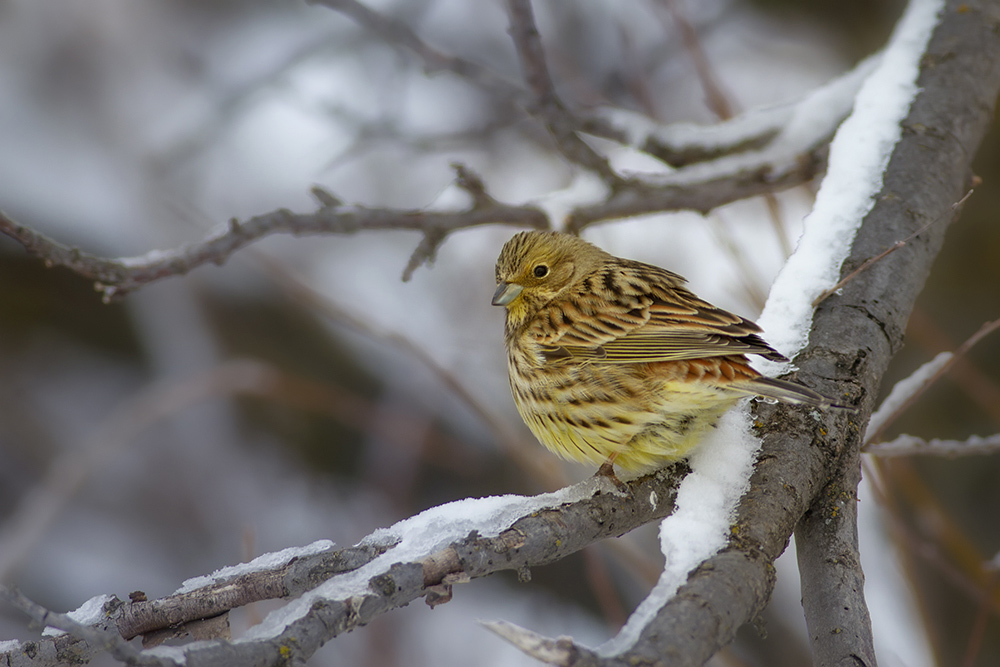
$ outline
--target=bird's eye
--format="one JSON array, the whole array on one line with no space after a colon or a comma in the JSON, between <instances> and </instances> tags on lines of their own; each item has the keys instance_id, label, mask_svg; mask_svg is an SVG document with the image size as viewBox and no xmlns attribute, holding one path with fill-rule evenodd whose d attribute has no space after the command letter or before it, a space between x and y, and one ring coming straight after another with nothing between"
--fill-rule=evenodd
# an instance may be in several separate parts
<instances>
[{"instance_id":1,"label":"bird's eye","mask_svg":"<svg viewBox=\"0 0 1000 667\"><path fill-rule=\"evenodd\" d=\"M543 278L548 274L549 270L548 265L540 264L535 266L533 270L533 275L537 278Z\"/></svg>"}]
</instances>

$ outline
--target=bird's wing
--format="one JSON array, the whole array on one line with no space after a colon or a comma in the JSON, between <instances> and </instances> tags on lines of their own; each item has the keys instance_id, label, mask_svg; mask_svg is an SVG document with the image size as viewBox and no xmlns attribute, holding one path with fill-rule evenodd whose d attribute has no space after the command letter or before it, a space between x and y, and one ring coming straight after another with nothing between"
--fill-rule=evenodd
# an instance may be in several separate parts
<instances>
[{"instance_id":1,"label":"bird's wing","mask_svg":"<svg viewBox=\"0 0 1000 667\"><path fill-rule=\"evenodd\" d=\"M683 286L683 279L673 273L645 264L624 261L607 267L582 281L571 293L542 309L529 333L542 345L543 354L549 362L569 361L595 363L648 363L740 354L756 354L775 360L785 359L758 336L759 328L748 320L713 306L697 297Z\"/></svg>"}]
</instances>

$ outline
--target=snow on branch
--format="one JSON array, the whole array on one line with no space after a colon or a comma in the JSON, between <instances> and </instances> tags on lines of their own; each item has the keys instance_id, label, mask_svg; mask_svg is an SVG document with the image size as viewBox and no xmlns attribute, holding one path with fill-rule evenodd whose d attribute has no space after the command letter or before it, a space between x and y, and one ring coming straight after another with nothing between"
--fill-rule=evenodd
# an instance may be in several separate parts
<instances>
[{"instance_id":1,"label":"snow on branch","mask_svg":"<svg viewBox=\"0 0 1000 667\"><path fill-rule=\"evenodd\" d=\"M816 548L800 564L804 579L812 577L812 588L804 594L814 657L819 664L837 664L855 657L874 664L871 629L864 598L856 535L856 486L860 433L880 380L944 233L935 226L928 228L915 251L911 243L886 262L870 267L868 280L846 284L843 294L828 299L813 315L812 299L837 281L839 274L883 250L886 232L904 237L950 208L966 189L965 176L970 157L990 117L976 112L975 130L952 109L940 110L939 100L971 109L994 98L1000 82L994 71L987 91L956 85L956 73L994 61L981 57L988 30L952 5L939 23L942 3L932 0L913 0L901 20L886 51L860 88L852 117L841 126L830 148L830 168L796 253L779 278L760 322L779 350L796 355L800 379L823 388L836 380L847 396L862 400L860 415L824 415L782 406L758 405L756 425L763 433L763 447L724 547L693 570L662 606L643 604L629 622L631 638L595 651L563 639L548 640L504 626L502 632L533 653L574 665L628 665L670 656L677 665L700 665L731 639L739 626L761 612L773 585L772 561L784 550L792 530L809 510L806 535ZM925 136L902 131L909 121L937 128L948 144L928 151ZM662 543L672 542L667 526L683 513L685 486L702 468L693 460L694 473L681 483L677 510L664 525ZM924 178L945 155L951 168L947 183L927 184ZM833 565L825 555L832 552L846 555ZM839 485L837 493L820 493L830 484ZM969 33L956 43L954 31Z\"/></svg>"},{"instance_id":2,"label":"snow on branch","mask_svg":"<svg viewBox=\"0 0 1000 667\"><path fill-rule=\"evenodd\" d=\"M710 125L687 123L662 125L643 115L632 111L610 107L600 109L599 114L613 126L622 130L628 144L639 148L677 168L751 150L763 150L766 146L785 145L785 153L794 144L798 153L810 147L795 136L804 130L812 135L811 143L816 144L830 137L835 129L852 110L855 96L862 83L877 64L880 56L876 55L862 61L849 72L836 78L794 102L749 110L731 119Z\"/></svg>"},{"instance_id":3,"label":"snow on branch","mask_svg":"<svg viewBox=\"0 0 1000 667\"><path fill-rule=\"evenodd\" d=\"M111 596L100 597L100 613L79 623L31 606L31 615L48 614L46 622L71 634L34 642L52 660L31 662L35 666L61 664L55 656L76 655L85 660L120 643L132 650L127 659L138 664L169 665L190 661L221 666L288 664L290 649L296 660L305 660L326 641L422 596L430 606L446 603L452 597L454 585L503 570L515 570L527 578L530 568L558 560L596 541L617 536L669 514L673 507L677 481L688 469L683 463L628 482L628 492L623 495L595 477L556 492L532 497L509 496L468 499L436 507L370 535L355 547L337 550L328 542L266 555L253 561L186 582L175 594L158 600L145 600L141 592L125 603ZM123 641L142 634L147 645L153 645L195 623L227 613L231 609L259 600L294 597L286 606L272 613L240 640L204 642L184 647L156 647L137 653ZM5 646L0 658L16 666L24 645ZM17 600L15 593L1 589L9 602L29 613L29 607Z\"/></svg>"},{"instance_id":4,"label":"snow on branch","mask_svg":"<svg viewBox=\"0 0 1000 667\"><path fill-rule=\"evenodd\" d=\"M972 436L965 441L933 439L927 440L914 436L904 434L890 441L874 443L866 446L863 452L881 457L917 456L937 456L951 458L963 456L994 454L1000 452L1000 434L985 437L979 436Z\"/></svg>"},{"instance_id":5,"label":"snow on branch","mask_svg":"<svg viewBox=\"0 0 1000 667\"><path fill-rule=\"evenodd\" d=\"M510 0L511 31L530 91L513 84L474 63L441 53L423 42L408 27L353 0L315 0L350 17L388 43L404 47L417 54L431 71L446 70L494 91L498 99L515 99L523 111L543 122L561 154L599 176L606 186L602 199L573 207L562 220L555 220L533 205L504 204L491 197L480 177L464 166L456 165L456 186L472 198L471 204L462 210L394 209L349 205L320 187L312 189L320 207L316 212L296 213L283 208L243 220L233 219L200 242L130 258L104 258L64 245L0 213L0 232L20 243L49 266L64 266L93 281L107 301L168 276L182 275L207 263L221 264L240 249L271 234L351 234L364 230L413 230L423 235L402 274L405 281L422 264L431 260L450 232L475 226L495 224L540 228L563 224L573 233L598 222L655 212L687 210L706 212L731 202L788 188L811 180L824 166L827 141L851 107L854 92L878 59L868 59L853 70L786 109L754 114L705 130L659 128L645 121L646 150L656 157L653 144L691 147L699 143L712 152L713 140L702 137L716 135L715 151L724 145L726 155L653 177L622 176L613 172L605 159L579 136L584 133L621 141L630 133L636 138L637 116L623 112L587 119L572 112L556 95L530 5L526 0ZM609 119L630 129L626 132L611 129Z\"/></svg>"},{"instance_id":6,"label":"snow on branch","mask_svg":"<svg viewBox=\"0 0 1000 667\"><path fill-rule=\"evenodd\" d=\"M870 451L871 443L878 443L891 423L917 401L920 396L951 369L972 347L986 336L1000 328L1000 319L983 324L979 329L956 349L954 353L942 352L932 360L922 365L909 376L897 382L872 417L869 423L865 439L866 446L864 451Z\"/></svg>"}]
</instances>

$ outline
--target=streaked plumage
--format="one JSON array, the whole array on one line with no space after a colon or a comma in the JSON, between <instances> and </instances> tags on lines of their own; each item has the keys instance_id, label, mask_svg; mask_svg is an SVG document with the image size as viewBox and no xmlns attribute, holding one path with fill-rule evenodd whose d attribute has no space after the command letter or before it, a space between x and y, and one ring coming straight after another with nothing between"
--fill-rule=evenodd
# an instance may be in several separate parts
<instances>
[{"instance_id":1,"label":"streaked plumage","mask_svg":"<svg viewBox=\"0 0 1000 667\"><path fill-rule=\"evenodd\" d=\"M507 308L505 335L511 388L518 410L534 435L550 450L565 458L598 464L611 461L629 470L657 467L686 456L723 413L743 397L754 395L820 407L843 407L798 383L763 377L747 365L747 353L779 361L786 359L761 339L755 323L715 307L688 291L681 276L651 265L612 256L582 239L562 233L533 231L516 234L503 247L496 266L497 289L492 302Z\"/></svg>"}]
</instances>

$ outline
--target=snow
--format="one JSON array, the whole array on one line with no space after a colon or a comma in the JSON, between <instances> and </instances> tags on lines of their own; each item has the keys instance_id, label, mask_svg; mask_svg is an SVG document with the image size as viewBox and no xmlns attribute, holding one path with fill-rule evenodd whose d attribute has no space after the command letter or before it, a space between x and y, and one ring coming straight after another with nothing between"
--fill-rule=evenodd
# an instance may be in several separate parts
<instances>
[{"instance_id":1,"label":"snow","mask_svg":"<svg viewBox=\"0 0 1000 667\"><path fill-rule=\"evenodd\" d=\"M750 151L703 163L716 171L720 165L728 167L725 171L742 168L741 163L750 160L760 161L760 155L780 155L795 154L825 138L850 111L859 88L878 63L880 56L876 55L864 60L848 73L836 78L793 103L751 110L730 120L707 126L690 123L679 123L663 126L640 114L619 109L608 110L605 114L614 125L624 130L631 145L642 146L648 139L653 139L676 150L699 148L708 151L727 148L774 133L775 137L763 151Z\"/></svg>"},{"instance_id":2,"label":"snow","mask_svg":"<svg viewBox=\"0 0 1000 667\"><path fill-rule=\"evenodd\" d=\"M456 541L462 540L474 531L485 537L494 537L508 528L518 519L533 512L590 497L603 481L595 479L590 479L551 493L530 497L510 495L465 499L434 507L385 529L379 529L366 538L361 544L385 546L393 545L388 551L356 570L335 577L270 614L259 624L250 629L241 641L276 637L291 623L304 616L317 599L339 600L369 595L368 582L373 577L385 573L394 563L418 561Z\"/></svg>"},{"instance_id":3,"label":"snow","mask_svg":"<svg viewBox=\"0 0 1000 667\"><path fill-rule=\"evenodd\" d=\"M608 187L597 175L587 171L580 170L575 172L570 183L566 188L554 191L529 203L538 207L557 225L561 225L570 212L575 208L598 203L604 200L608 193Z\"/></svg>"},{"instance_id":4,"label":"snow","mask_svg":"<svg viewBox=\"0 0 1000 667\"><path fill-rule=\"evenodd\" d=\"M22 649L21 642L17 640L0 640L0 654L9 652L18 651Z\"/></svg>"},{"instance_id":5,"label":"snow","mask_svg":"<svg viewBox=\"0 0 1000 667\"><path fill-rule=\"evenodd\" d=\"M784 171L795 168L803 155L824 141L851 110L858 90L880 63L881 55L876 55L862 61L851 71L818 88L794 104L745 114L728 122L706 127L690 124L677 124L655 130L652 121L634 113L617 111L612 117L625 130L630 139L644 141L648 135L677 148L702 147L708 150L735 145L775 131L775 137L762 149L735 153L695 164L647 180L660 185L682 185L730 176L771 165L771 178L779 178Z\"/></svg>"},{"instance_id":6,"label":"snow","mask_svg":"<svg viewBox=\"0 0 1000 667\"><path fill-rule=\"evenodd\" d=\"M856 95L853 113L842 123L830 145L828 172L818 192L813 210L805 219L803 234L795 251L782 270L772 287L768 301L758 323L764 329L764 338L790 359L806 345L812 321L812 300L838 281L841 264L847 256L857 230L881 189L883 172L902 131L901 125L918 90L916 84L920 61L943 4L940 0L913 0L898 23L886 49ZM784 368L775 362L761 362L760 368L775 372Z\"/></svg>"},{"instance_id":7,"label":"snow","mask_svg":"<svg viewBox=\"0 0 1000 667\"><path fill-rule=\"evenodd\" d=\"M106 593L91 598L78 608L65 614L71 619L82 625L88 626L95 625L104 620L105 616L104 605L114 597ZM42 632L42 636L56 636L66 633L62 630L48 626Z\"/></svg>"},{"instance_id":8,"label":"snow","mask_svg":"<svg viewBox=\"0 0 1000 667\"><path fill-rule=\"evenodd\" d=\"M675 123L665 127L643 114L617 107L601 108L598 114L608 120L612 126L625 132L627 142L634 146L641 146L651 139L677 150L700 148L708 150L736 145L748 139L776 132L787 123L792 114L795 103L752 109L727 121L709 125L690 123Z\"/></svg>"},{"instance_id":9,"label":"snow","mask_svg":"<svg viewBox=\"0 0 1000 667\"><path fill-rule=\"evenodd\" d=\"M864 442L867 443L867 433L875 434L891 418L910 397L922 390L925 386L940 369L951 360L954 355L950 352L942 352L933 359L921 366L909 376L895 384L889 394L872 416L867 428Z\"/></svg>"},{"instance_id":10,"label":"snow","mask_svg":"<svg viewBox=\"0 0 1000 667\"><path fill-rule=\"evenodd\" d=\"M741 408L732 410L725 414L712 434L698 447L690 458L691 472L680 485L675 503L675 511L660 524L661 548L666 558L665 567L656 586L633 613L626 624L615 637L599 647L598 652L605 657L613 656L631 647L649 621L687 579L689 573L702 562L725 546L736 507L747 487L760 441L751 433L748 403L744 403Z\"/></svg>"},{"instance_id":11,"label":"snow","mask_svg":"<svg viewBox=\"0 0 1000 667\"><path fill-rule=\"evenodd\" d=\"M234 577L261 571L279 568L297 558L309 556L329 550L335 546L331 540L318 540L310 544L302 547L293 547L270 553L264 554L246 563L221 568L208 575L194 577L183 582L180 588L175 591L175 595L189 592Z\"/></svg>"},{"instance_id":12,"label":"snow","mask_svg":"<svg viewBox=\"0 0 1000 667\"><path fill-rule=\"evenodd\" d=\"M1000 451L1000 434L985 436L974 435L963 441L951 440L944 440L935 438L927 440L911 435L903 434L891 441L875 443L866 449L865 453L872 454L880 457L922 455L929 455L949 457L994 454Z\"/></svg>"},{"instance_id":13,"label":"snow","mask_svg":"<svg viewBox=\"0 0 1000 667\"><path fill-rule=\"evenodd\" d=\"M764 338L790 358L806 345L813 315L812 300L838 280L840 266L848 254L857 229L881 188L883 171L901 134L901 124L915 95L919 63L942 5L941 0L912 0L881 57L868 61L872 70L859 89L851 116L840 126L831 144L828 171L821 185L813 211L807 216L799 243L776 280L758 323L764 330ZM659 582L632 615L619 634L598 649L604 656L615 655L631 647L642 631L698 564L713 555L723 546L735 508L748 483L759 442L749 433L749 414L745 409L728 413L713 434L691 457L692 472L680 485L675 512L661 523L661 546L667 561ZM801 139L808 125L790 120L786 136ZM823 96L811 96L810 114L821 112Z\"/></svg>"}]
</instances>

